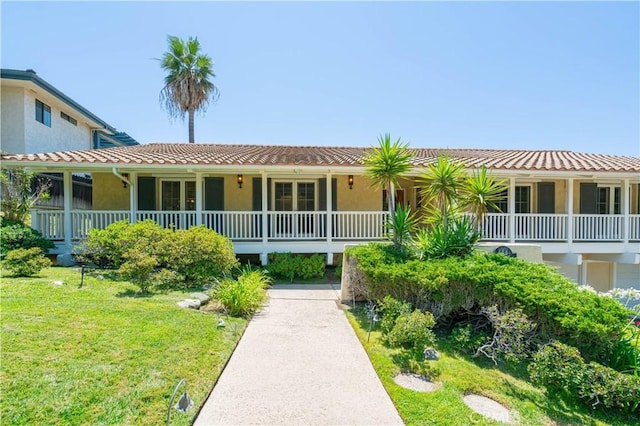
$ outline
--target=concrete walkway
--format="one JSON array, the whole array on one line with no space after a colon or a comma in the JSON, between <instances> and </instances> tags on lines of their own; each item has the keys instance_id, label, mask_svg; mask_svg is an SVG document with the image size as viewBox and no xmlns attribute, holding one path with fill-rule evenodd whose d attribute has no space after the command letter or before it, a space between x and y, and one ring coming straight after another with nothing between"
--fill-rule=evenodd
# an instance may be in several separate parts
<instances>
[{"instance_id":1,"label":"concrete walkway","mask_svg":"<svg viewBox=\"0 0 640 426\"><path fill-rule=\"evenodd\" d=\"M402 425L402 421L376 374L366 354L344 314L337 306L338 290L330 285L285 285L269 290L270 299L267 306L254 317L194 424L203 425Z\"/></svg>"}]
</instances>

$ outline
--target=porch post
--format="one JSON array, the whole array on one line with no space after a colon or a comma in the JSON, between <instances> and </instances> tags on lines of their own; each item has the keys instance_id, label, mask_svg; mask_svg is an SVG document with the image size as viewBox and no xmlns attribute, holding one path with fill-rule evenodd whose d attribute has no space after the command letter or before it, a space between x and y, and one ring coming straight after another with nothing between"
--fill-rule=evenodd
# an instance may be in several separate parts
<instances>
[{"instance_id":1,"label":"porch post","mask_svg":"<svg viewBox=\"0 0 640 426\"><path fill-rule=\"evenodd\" d=\"M622 203L623 223L622 229L623 231L623 241L626 245L629 241L630 231L629 227L630 223L630 185L629 179L624 179L622 189L623 193L621 199ZM614 279L615 277L615 270L614 272Z\"/></svg>"},{"instance_id":2,"label":"porch post","mask_svg":"<svg viewBox=\"0 0 640 426\"><path fill-rule=\"evenodd\" d=\"M332 230L333 226L332 217L332 197L332 175L330 172L326 174L326 204L327 208L326 213L326 239L328 248L326 264L333 265L333 257L334 253L332 252L330 247L332 242Z\"/></svg>"},{"instance_id":3,"label":"porch post","mask_svg":"<svg viewBox=\"0 0 640 426\"><path fill-rule=\"evenodd\" d=\"M261 263L265 266L268 262L268 218L268 187L267 176L266 172L261 172L261 183L262 189L261 194L262 198L261 203L262 211L262 252L260 256Z\"/></svg>"},{"instance_id":4,"label":"porch post","mask_svg":"<svg viewBox=\"0 0 640 426\"><path fill-rule=\"evenodd\" d=\"M71 214L73 197L73 191L72 172L66 170L63 174L63 198L64 220L64 241L66 250L71 250L72 230L72 226L73 226Z\"/></svg>"},{"instance_id":5,"label":"porch post","mask_svg":"<svg viewBox=\"0 0 640 426\"><path fill-rule=\"evenodd\" d=\"M515 240L516 227L515 214L515 178L511 177L509 179L508 197L509 203L508 209L509 213L509 241L514 244Z\"/></svg>"},{"instance_id":6,"label":"porch post","mask_svg":"<svg viewBox=\"0 0 640 426\"><path fill-rule=\"evenodd\" d=\"M137 173L132 171L129 175L129 183L130 213L130 223L135 223L137 220Z\"/></svg>"},{"instance_id":7,"label":"porch post","mask_svg":"<svg viewBox=\"0 0 640 426\"><path fill-rule=\"evenodd\" d=\"M573 241L574 231L574 219L573 215L574 203L574 179L569 177L566 181L567 189L566 193L567 199L566 198L567 218L567 241L569 246L571 246Z\"/></svg>"},{"instance_id":8,"label":"porch post","mask_svg":"<svg viewBox=\"0 0 640 426\"><path fill-rule=\"evenodd\" d=\"M196 190L195 199L196 221L196 225L201 225L203 222L202 218L203 214L202 212L203 208L203 177L201 172L196 172L195 175L195 192Z\"/></svg>"}]
</instances>

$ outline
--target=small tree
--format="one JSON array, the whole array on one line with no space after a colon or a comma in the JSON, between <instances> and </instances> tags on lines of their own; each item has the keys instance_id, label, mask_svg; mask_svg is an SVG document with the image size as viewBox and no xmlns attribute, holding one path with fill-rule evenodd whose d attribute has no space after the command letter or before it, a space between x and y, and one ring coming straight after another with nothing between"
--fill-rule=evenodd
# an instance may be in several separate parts
<instances>
[{"instance_id":1,"label":"small tree","mask_svg":"<svg viewBox=\"0 0 640 426\"><path fill-rule=\"evenodd\" d=\"M39 177L37 173L31 172L23 168L15 168L13 169L2 169L0 172L0 186L2 189L2 197L0 204L4 220L20 222L24 222L33 206L40 200L47 200L49 196L48 190L52 186L49 180Z\"/></svg>"},{"instance_id":2,"label":"small tree","mask_svg":"<svg viewBox=\"0 0 640 426\"><path fill-rule=\"evenodd\" d=\"M480 230L483 218L488 211L489 206L499 211L499 209L496 203L502 200L505 187L505 179L497 181L487 170L486 166L483 165L479 171L475 171L465 179L464 186L462 190L462 204L469 209L474 216L476 230Z\"/></svg>"}]
</instances>

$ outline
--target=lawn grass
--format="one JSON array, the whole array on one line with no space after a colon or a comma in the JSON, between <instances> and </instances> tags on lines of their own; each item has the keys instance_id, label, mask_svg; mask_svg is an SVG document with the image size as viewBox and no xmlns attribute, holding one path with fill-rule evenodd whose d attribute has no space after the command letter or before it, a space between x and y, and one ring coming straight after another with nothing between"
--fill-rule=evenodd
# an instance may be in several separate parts
<instances>
[{"instance_id":1,"label":"lawn grass","mask_svg":"<svg viewBox=\"0 0 640 426\"><path fill-rule=\"evenodd\" d=\"M508 372L495 367L490 361L472 360L465 356L457 355L441 338L438 347L441 357L439 361L429 361L441 372L435 381L444 383L437 392L425 393L405 389L394 382L393 377L402 370L406 360L399 350L388 348L381 343L379 330L374 330L367 342L368 321L362 309L355 309L347 312L348 318L365 349L377 373L404 421L408 425L492 425L500 423L487 419L471 410L462 401L463 396L470 393L477 393L498 401L515 413L516 423L526 425L638 425L640 419L626 414L609 411L593 410L583 405L567 402L559 398L550 397L546 393L527 382L524 369Z\"/></svg>"},{"instance_id":2,"label":"lawn grass","mask_svg":"<svg viewBox=\"0 0 640 426\"><path fill-rule=\"evenodd\" d=\"M83 288L78 288L80 276L77 268L47 268L36 278L10 278L4 273L0 282L2 315L0 320L1 350L0 383L2 391L0 406L3 424L21 425L46 424L129 424L156 425L165 423L169 400L175 386L182 377L188 380L190 394L196 405L186 413L172 412L172 424L183 425L190 424L208 395L246 326L246 320L232 319L224 329L217 329L217 315L176 307L176 302L189 297L191 292L172 292L141 297L131 283L85 276ZM63 285L54 285L53 281L63 281Z\"/></svg>"}]
</instances>

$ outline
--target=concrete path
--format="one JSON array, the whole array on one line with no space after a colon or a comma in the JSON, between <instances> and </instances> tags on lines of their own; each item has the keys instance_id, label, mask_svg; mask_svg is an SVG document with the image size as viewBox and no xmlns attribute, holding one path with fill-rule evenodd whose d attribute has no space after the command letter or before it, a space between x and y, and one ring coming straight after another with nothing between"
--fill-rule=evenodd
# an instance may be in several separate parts
<instances>
[{"instance_id":1,"label":"concrete path","mask_svg":"<svg viewBox=\"0 0 640 426\"><path fill-rule=\"evenodd\" d=\"M403 425L402 421L376 374L366 354L344 314L337 306L338 291L330 285L275 286L269 293L270 299L267 306L254 317L194 424L203 425Z\"/></svg>"}]
</instances>

